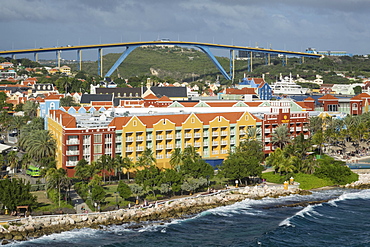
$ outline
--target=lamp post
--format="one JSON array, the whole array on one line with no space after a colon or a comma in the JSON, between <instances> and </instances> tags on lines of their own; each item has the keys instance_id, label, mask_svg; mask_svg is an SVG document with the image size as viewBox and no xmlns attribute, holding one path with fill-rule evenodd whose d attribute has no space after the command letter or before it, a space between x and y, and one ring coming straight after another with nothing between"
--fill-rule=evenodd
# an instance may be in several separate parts
<instances>
[{"instance_id":1,"label":"lamp post","mask_svg":"<svg viewBox=\"0 0 370 247\"><path fill-rule=\"evenodd\" d=\"M118 192L114 192L116 199L116 209L119 209L118 200Z\"/></svg>"}]
</instances>

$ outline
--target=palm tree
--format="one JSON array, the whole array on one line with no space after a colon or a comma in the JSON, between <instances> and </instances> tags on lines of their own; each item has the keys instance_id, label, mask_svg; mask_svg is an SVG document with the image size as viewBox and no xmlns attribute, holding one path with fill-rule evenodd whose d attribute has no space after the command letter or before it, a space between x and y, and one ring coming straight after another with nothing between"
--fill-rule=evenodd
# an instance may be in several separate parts
<instances>
[{"instance_id":1,"label":"palm tree","mask_svg":"<svg viewBox=\"0 0 370 247\"><path fill-rule=\"evenodd\" d=\"M170 162L170 164L172 169L176 169L178 171L180 166L184 163L183 162L184 157L182 152L180 148L175 148L171 155Z\"/></svg>"},{"instance_id":2,"label":"palm tree","mask_svg":"<svg viewBox=\"0 0 370 247\"><path fill-rule=\"evenodd\" d=\"M137 164L138 162L138 166L149 168L150 167L156 163L156 159L152 150L148 148L147 147L138 159Z\"/></svg>"},{"instance_id":3,"label":"palm tree","mask_svg":"<svg viewBox=\"0 0 370 247\"><path fill-rule=\"evenodd\" d=\"M26 152L28 152L31 157L36 161L40 161L45 157L55 157L56 149L56 142L49 131L47 130L37 130L32 133L29 136L27 140L25 140L24 144Z\"/></svg>"},{"instance_id":4,"label":"palm tree","mask_svg":"<svg viewBox=\"0 0 370 247\"><path fill-rule=\"evenodd\" d=\"M96 163L97 166L101 172L103 176L103 180L105 184L105 176L108 169L110 171L112 168L113 160L111 156L107 155L103 154L105 155L100 156Z\"/></svg>"},{"instance_id":5,"label":"palm tree","mask_svg":"<svg viewBox=\"0 0 370 247\"><path fill-rule=\"evenodd\" d=\"M290 134L289 129L286 125L280 125L276 128L275 129L273 134L272 132L272 143L280 148L283 148L286 144L290 142L290 137L289 139Z\"/></svg>"},{"instance_id":6,"label":"palm tree","mask_svg":"<svg viewBox=\"0 0 370 247\"><path fill-rule=\"evenodd\" d=\"M33 160L31 156L27 153L26 153L22 156L21 160L22 168L24 170L26 170Z\"/></svg>"},{"instance_id":7,"label":"palm tree","mask_svg":"<svg viewBox=\"0 0 370 247\"><path fill-rule=\"evenodd\" d=\"M121 174L122 168L125 168L126 170L127 175L127 179L130 180L130 170L134 169L135 167L136 169L136 166L134 162L128 157L127 156L123 158L121 156L118 157L121 157L120 160L120 167L119 165L120 172Z\"/></svg>"},{"instance_id":8,"label":"palm tree","mask_svg":"<svg viewBox=\"0 0 370 247\"><path fill-rule=\"evenodd\" d=\"M12 170L13 168L13 173L15 173L16 169L17 168L19 159L17 155L17 152L13 151L12 151L7 154L8 167L9 166Z\"/></svg>"},{"instance_id":9,"label":"palm tree","mask_svg":"<svg viewBox=\"0 0 370 247\"><path fill-rule=\"evenodd\" d=\"M35 116L36 118L37 112L39 105L37 102L33 101L26 101L24 105L23 106L23 110L27 116L31 118L32 120Z\"/></svg>"},{"instance_id":10,"label":"palm tree","mask_svg":"<svg viewBox=\"0 0 370 247\"><path fill-rule=\"evenodd\" d=\"M194 163L198 161L201 157L198 152L197 152L195 147L191 146L188 146L184 149L183 154L184 159L190 159L191 162Z\"/></svg>"},{"instance_id":11,"label":"palm tree","mask_svg":"<svg viewBox=\"0 0 370 247\"><path fill-rule=\"evenodd\" d=\"M257 140L257 138L260 133L260 129L259 129L256 127L252 127L247 129L246 138L245 136L246 140L250 141L248 140Z\"/></svg>"},{"instance_id":12,"label":"palm tree","mask_svg":"<svg viewBox=\"0 0 370 247\"><path fill-rule=\"evenodd\" d=\"M17 133L19 137L21 127L25 125L26 122L24 117L20 116L13 116L13 117L10 123L10 129L17 129Z\"/></svg>"},{"instance_id":13,"label":"palm tree","mask_svg":"<svg viewBox=\"0 0 370 247\"><path fill-rule=\"evenodd\" d=\"M58 190L58 198L59 206L60 208L61 190L62 188L66 188L67 187L69 183L69 179L67 176L66 170L62 169L64 168L55 169L57 168L52 168L48 170L45 176L46 179L47 187L49 190L54 188Z\"/></svg>"}]
</instances>

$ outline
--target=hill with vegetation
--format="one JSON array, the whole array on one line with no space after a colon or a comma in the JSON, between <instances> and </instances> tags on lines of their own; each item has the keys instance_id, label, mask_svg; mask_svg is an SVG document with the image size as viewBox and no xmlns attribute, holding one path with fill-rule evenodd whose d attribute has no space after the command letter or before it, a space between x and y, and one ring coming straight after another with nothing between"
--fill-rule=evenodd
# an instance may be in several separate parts
<instances>
[{"instance_id":1,"label":"hill with vegetation","mask_svg":"<svg viewBox=\"0 0 370 247\"><path fill-rule=\"evenodd\" d=\"M231 83L224 78L210 59L203 52L193 48L192 49L180 47L142 47L134 50L110 77L114 78L122 78L126 79L134 77L148 76L155 76L163 80L172 81L170 80L191 82L194 81L215 81L218 76L221 84L227 84ZM283 64L283 58L271 57L270 64L266 64L266 58L254 58L252 72L248 71L248 60L235 60L235 82L241 81L245 72L249 77L261 77L264 73L266 81L272 82L278 79L280 74L289 75L291 72L293 76L299 75L308 79L315 79L316 73L323 76L324 83L342 83L347 84L352 82L347 79L337 75L338 73L353 77L370 77L370 61L367 57L361 56L355 56L353 57L326 57L321 59L311 58L305 58L303 64L300 58L292 57L288 59L286 65ZM107 72L122 54L114 53L103 56L103 75ZM98 68L97 62L85 62L82 69L89 74L97 74ZM228 57L216 57L225 70L229 72L230 62Z\"/></svg>"}]
</instances>

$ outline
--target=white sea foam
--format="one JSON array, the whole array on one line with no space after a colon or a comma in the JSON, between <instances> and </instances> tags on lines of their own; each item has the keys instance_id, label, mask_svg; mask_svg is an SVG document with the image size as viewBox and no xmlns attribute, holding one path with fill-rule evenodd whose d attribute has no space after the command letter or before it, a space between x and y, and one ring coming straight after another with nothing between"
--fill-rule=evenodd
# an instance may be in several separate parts
<instances>
[{"instance_id":1,"label":"white sea foam","mask_svg":"<svg viewBox=\"0 0 370 247\"><path fill-rule=\"evenodd\" d=\"M16 242L9 245L10 246L26 246L51 245L59 241L68 242L68 243L77 244L81 244L81 241L85 239L93 240L94 239L99 239L100 234L96 234L100 231L99 230L88 228L85 228L81 229L75 229L75 230L58 233L43 236L39 238L21 242Z\"/></svg>"}]
</instances>

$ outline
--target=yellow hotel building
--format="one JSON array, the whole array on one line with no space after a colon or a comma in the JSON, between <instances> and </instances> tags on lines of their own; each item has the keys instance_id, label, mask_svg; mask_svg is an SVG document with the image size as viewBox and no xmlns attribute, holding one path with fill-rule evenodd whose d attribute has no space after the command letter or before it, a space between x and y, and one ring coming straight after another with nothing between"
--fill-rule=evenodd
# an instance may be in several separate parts
<instances>
[{"instance_id":1,"label":"yellow hotel building","mask_svg":"<svg viewBox=\"0 0 370 247\"><path fill-rule=\"evenodd\" d=\"M72 115L58 110L51 110L48 122L48 128L57 140L58 150L56 166L66 168L69 176L74 176L74 167L83 157L89 162L97 159L104 154L115 156L129 157L135 162L146 148L152 149L159 168L170 168L170 157L175 148L183 149L188 146L194 146L203 159L225 159L229 151L234 149L246 135L248 128L254 127L261 128L262 120L248 112L201 113L157 115L139 115L108 118L110 117L89 118L89 113Z\"/></svg>"}]
</instances>

